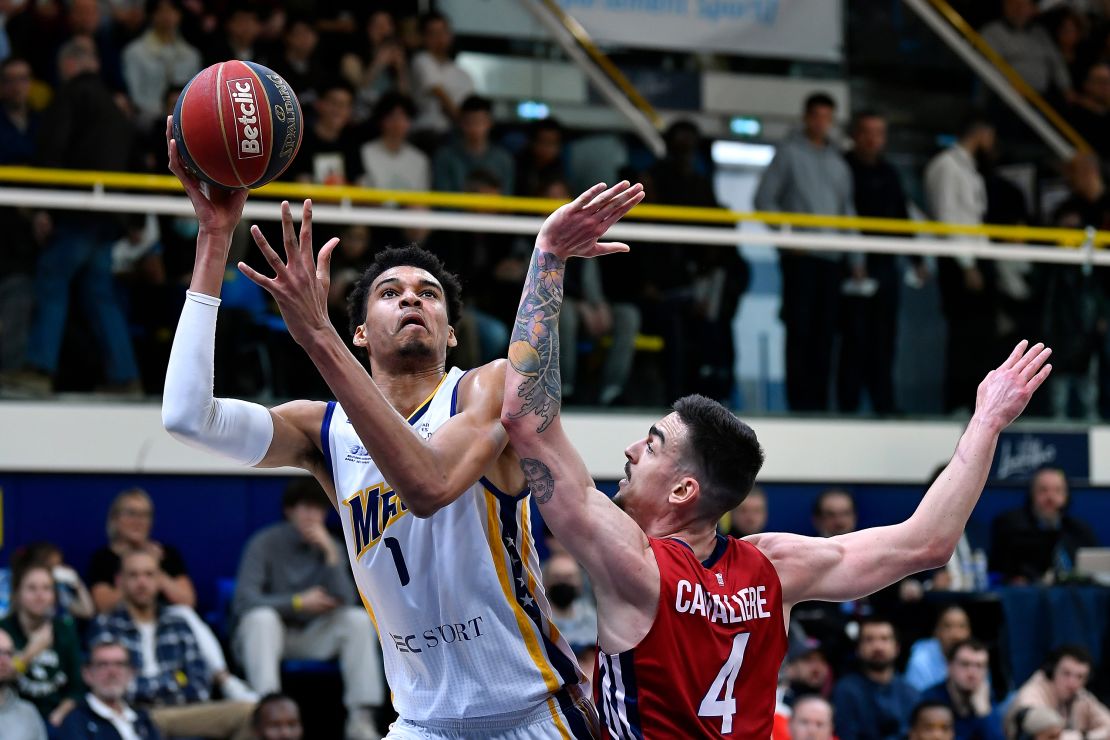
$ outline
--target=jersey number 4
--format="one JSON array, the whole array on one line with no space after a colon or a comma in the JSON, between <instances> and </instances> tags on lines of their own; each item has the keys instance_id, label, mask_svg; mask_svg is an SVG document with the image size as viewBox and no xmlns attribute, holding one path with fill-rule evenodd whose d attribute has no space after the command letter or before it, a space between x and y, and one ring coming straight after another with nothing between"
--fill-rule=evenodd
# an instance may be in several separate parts
<instances>
[{"instance_id":1,"label":"jersey number 4","mask_svg":"<svg viewBox=\"0 0 1110 740\"><path fill-rule=\"evenodd\" d=\"M721 735L726 735L732 733L733 717L736 712L736 701L734 697L734 689L751 633L740 633L735 636L729 656L710 686L699 707L698 714L702 717L722 717Z\"/></svg>"}]
</instances>

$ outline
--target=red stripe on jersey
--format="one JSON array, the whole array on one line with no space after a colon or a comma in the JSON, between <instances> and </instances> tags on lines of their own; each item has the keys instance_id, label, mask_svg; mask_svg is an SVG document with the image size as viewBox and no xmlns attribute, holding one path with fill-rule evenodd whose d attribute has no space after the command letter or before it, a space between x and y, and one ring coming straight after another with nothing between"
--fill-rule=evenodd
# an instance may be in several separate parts
<instances>
[{"instance_id":1,"label":"red stripe on jersey","mask_svg":"<svg viewBox=\"0 0 1110 740\"><path fill-rule=\"evenodd\" d=\"M680 737L770 738L772 732L777 677L787 646L780 582L772 564L757 548L746 542L729 537L719 558L706 567L683 542L673 539L650 539L661 577L660 600L652 628L636 648L617 655L599 654L595 693L606 737L653 740Z\"/></svg>"}]
</instances>

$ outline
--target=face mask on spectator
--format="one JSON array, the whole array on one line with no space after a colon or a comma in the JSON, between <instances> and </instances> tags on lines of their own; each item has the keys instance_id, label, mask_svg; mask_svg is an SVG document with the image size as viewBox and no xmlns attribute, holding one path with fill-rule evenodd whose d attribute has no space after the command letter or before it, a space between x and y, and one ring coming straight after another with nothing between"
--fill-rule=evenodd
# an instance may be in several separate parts
<instances>
[{"instance_id":1,"label":"face mask on spectator","mask_svg":"<svg viewBox=\"0 0 1110 740\"><path fill-rule=\"evenodd\" d=\"M573 585L568 583L557 583L547 589L547 594L552 604L558 608L565 609L577 599L579 595L579 589Z\"/></svg>"}]
</instances>

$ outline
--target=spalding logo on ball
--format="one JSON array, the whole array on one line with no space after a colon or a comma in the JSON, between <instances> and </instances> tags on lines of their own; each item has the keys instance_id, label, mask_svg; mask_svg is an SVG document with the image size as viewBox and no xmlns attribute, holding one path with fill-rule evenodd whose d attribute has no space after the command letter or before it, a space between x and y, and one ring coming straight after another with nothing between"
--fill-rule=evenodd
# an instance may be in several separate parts
<instances>
[{"instance_id":1,"label":"spalding logo on ball","mask_svg":"<svg viewBox=\"0 0 1110 740\"><path fill-rule=\"evenodd\" d=\"M224 188L257 188L279 176L290 165L300 146L303 134L302 110L295 93L281 76L264 66L248 61L231 60L213 65L201 71L189 82L180 95L173 114L173 134L184 163L199 179Z\"/></svg>"}]
</instances>

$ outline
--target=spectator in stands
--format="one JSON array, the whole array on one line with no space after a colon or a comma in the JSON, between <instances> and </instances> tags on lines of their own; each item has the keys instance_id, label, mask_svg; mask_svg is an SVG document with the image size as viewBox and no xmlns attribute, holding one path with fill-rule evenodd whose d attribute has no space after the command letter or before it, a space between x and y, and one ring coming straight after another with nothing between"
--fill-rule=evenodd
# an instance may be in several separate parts
<instances>
[{"instance_id":1,"label":"spectator in stands","mask_svg":"<svg viewBox=\"0 0 1110 740\"><path fill-rule=\"evenodd\" d=\"M909 740L955 740L955 721L951 709L944 704L933 701L924 701L914 707L911 715L909 732L908 736Z\"/></svg>"},{"instance_id":2,"label":"spectator in stands","mask_svg":"<svg viewBox=\"0 0 1110 740\"><path fill-rule=\"evenodd\" d=\"M785 356L786 394L788 405L794 411L823 411L829 408L828 379L832 373L834 340L837 332L843 274L838 253L779 249L779 259L782 282L781 318L785 329ZM823 93L816 93L806 98L802 131L780 144L760 183L753 202L759 211L792 212L831 215L854 215L852 173L830 138L836 107L832 98Z\"/></svg>"},{"instance_id":3,"label":"spectator in stands","mask_svg":"<svg viewBox=\"0 0 1110 740\"><path fill-rule=\"evenodd\" d=\"M857 526L857 517L855 499L851 493L843 489L831 488L821 492L815 500L813 505L811 519L814 529L819 537L831 537L845 534L855 531Z\"/></svg>"},{"instance_id":4,"label":"spectator in stands","mask_svg":"<svg viewBox=\"0 0 1110 740\"><path fill-rule=\"evenodd\" d=\"M71 288L75 286L81 304L103 345L107 382L100 389L107 393L130 396L142 395L138 371L125 319L118 302L112 280L110 246L119 233L117 221L110 215L67 212L53 216L52 230L43 224L41 230L51 232L48 244L39 257L35 289L35 314L30 334L24 370L7 377L3 384L9 392L30 395L48 395L52 390L65 327ZM76 38L63 45L57 54L63 82L43 118L39 139L37 164L47 167L104 170L126 170L133 156L134 130L101 78L96 53L88 39Z\"/></svg>"},{"instance_id":5,"label":"spectator in stands","mask_svg":"<svg viewBox=\"0 0 1110 740\"><path fill-rule=\"evenodd\" d=\"M17 550L12 556L10 563L13 571L20 571L32 566L43 566L49 570L56 584L56 602L59 613L67 614L77 619L87 620L95 616L95 606L87 588L77 572L65 563L62 551L53 543L43 541L30 544Z\"/></svg>"},{"instance_id":6,"label":"spectator in stands","mask_svg":"<svg viewBox=\"0 0 1110 740\"><path fill-rule=\"evenodd\" d=\"M436 190L458 192L464 190L468 178L474 170L483 170L495 176L500 184L501 194L511 194L513 190L514 164L511 155L501 147L491 142L490 136L493 125L492 104L489 99L476 95L471 95L464 100L459 109L459 137L438 150L433 160L433 176Z\"/></svg>"},{"instance_id":7,"label":"spectator in stands","mask_svg":"<svg viewBox=\"0 0 1110 740\"><path fill-rule=\"evenodd\" d=\"M1104 740L1110 736L1110 710L1085 688L1091 676L1092 658L1087 649L1079 645L1066 645L1058 648L1051 653L1043 668L1034 673L1018 691L1011 703L1006 718L1007 735L1014 737L1017 714L1026 707L1051 709L1062 717L1067 731L1064 736L1072 740L1083 738L1090 740ZM1029 720L1026 716L1026 731Z\"/></svg>"},{"instance_id":8,"label":"spectator in stands","mask_svg":"<svg viewBox=\"0 0 1110 740\"><path fill-rule=\"evenodd\" d=\"M306 126L299 152L287 171L287 177L294 178L299 181L330 185L348 185L356 182L362 177L363 167L359 152L359 137L351 124L354 98L352 88L341 79L319 86L319 95L312 104L316 114L313 124Z\"/></svg>"},{"instance_id":9,"label":"spectator in stands","mask_svg":"<svg viewBox=\"0 0 1110 740\"><path fill-rule=\"evenodd\" d=\"M531 196L541 191L547 183L565 181L562 146L564 134L563 127L557 119L550 117L532 122L529 127L527 143L517 156L515 182L516 195Z\"/></svg>"},{"instance_id":10,"label":"spectator in stands","mask_svg":"<svg viewBox=\"0 0 1110 740\"><path fill-rule=\"evenodd\" d=\"M967 612L960 605L952 604L941 610L936 622L932 637L919 640L912 645L905 675L907 682L919 691L923 691L941 682L948 676L949 668L948 656L953 647L972 637L970 622Z\"/></svg>"},{"instance_id":11,"label":"spectator in stands","mask_svg":"<svg viewBox=\"0 0 1110 740\"><path fill-rule=\"evenodd\" d=\"M1085 522L1067 513L1069 494L1068 482L1063 470L1046 466L1035 473L1030 483L1027 500L1024 506L998 515L992 523L991 537L990 570L1001 573L1006 583L1020 585L1050 581L1059 576L1071 573L1074 569L1077 550L1082 547L1094 547L1098 545L1097 537Z\"/></svg>"},{"instance_id":12,"label":"spectator in stands","mask_svg":"<svg viewBox=\"0 0 1110 740\"><path fill-rule=\"evenodd\" d=\"M123 559L131 552L145 552L153 555L158 565L156 586L159 603L173 616L186 622L192 631L209 671L207 678L214 687L218 687L225 698L252 701L258 697L239 679L230 673L220 644L211 629L195 612L196 592L182 555L174 546L151 539L154 511L153 502L143 489L131 488L118 494L110 507L107 522L108 545L94 552L90 559L89 578L94 602L99 613L110 614L118 608L123 595L120 579Z\"/></svg>"},{"instance_id":13,"label":"spectator in stands","mask_svg":"<svg viewBox=\"0 0 1110 740\"><path fill-rule=\"evenodd\" d=\"M783 689L782 703L797 710L801 698L814 695L827 699L831 694L833 686L833 673L819 640L811 637L806 637L797 641L793 641L785 659L784 670L785 685Z\"/></svg>"},{"instance_id":14,"label":"spectator in stands","mask_svg":"<svg viewBox=\"0 0 1110 740\"><path fill-rule=\"evenodd\" d=\"M947 678L922 692L922 701L933 701L949 706L953 713L956 740L1003 740L1002 716L992 703L989 681L989 651L986 645L972 637L958 642L948 650Z\"/></svg>"},{"instance_id":15,"label":"spectator in stands","mask_svg":"<svg viewBox=\"0 0 1110 740\"><path fill-rule=\"evenodd\" d=\"M667 398L679 397L692 391L726 402L731 401L736 357L732 321L750 281L749 266L736 249L704 245L679 247L670 244L654 249L649 259L640 262L646 278L642 291L641 306L648 332L662 334L664 342L664 376ZM704 156L705 142L697 126L688 119L671 123L665 134L667 154L644 175L644 185L648 202L699 207L717 207L711 170L712 159ZM609 271L608 284L615 283L613 272L635 270L635 261L621 260L602 264L602 271Z\"/></svg>"},{"instance_id":16,"label":"spectator in stands","mask_svg":"<svg viewBox=\"0 0 1110 740\"><path fill-rule=\"evenodd\" d=\"M319 40L319 36L311 20L304 16L290 16L286 22L282 36L282 46L278 56L268 66L283 77L296 93L303 107L308 107L314 103L322 85L333 79L321 67L315 54Z\"/></svg>"},{"instance_id":17,"label":"spectator in stands","mask_svg":"<svg viewBox=\"0 0 1110 740\"><path fill-rule=\"evenodd\" d=\"M255 709L252 721L256 740L303 740L303 731L299 707L293 699L283 694L273 693L262 698Z\"/></svg>"},{"instance_id":18,"label":"spectator in stands","mask_svg":"<svg viewBox=\"0 0 1110 740\"><path fill-rule=\"evenodd\" d=\"M0 727L3 727L6 740L47 740L46 728L40 715L32 704L20 698L16 690L18 672L14 663L15 651L11 637L4 630L0 629Z\"/></svg>"},{"instance_id":19,"label":"spectator in stands","mask_svg":"<svg viewBox=\"0 0 1110 740\"><path fill-rule=\"evenodd\" d=\"M991 266L970 256L961 256L954 259L944 258L938 261L942 308L948 323L945 380L945 411L953 411L968 407L974 401L977 385L993 364L996 327L996 309ZM957 224L980 225L987 211L987 189L976 163L995 147L995 128L990 121L974 113L964 122L957 143L933 157L925 171L925 192L931 214L934 220Z\"/></svg>"},{"instance_id":20,"label":"spectator in stands","mask_svg":"<svg viewBox=\"0 0 1110 740\"><path fill-rule=\"evenodd\" d=\"M835 709L836 734L842 740L856 740L862 738L903 738L909 729L911 712L918 701L919 693L894 671L899 651L899 645L893 623L885 619L872 617L860 621L857 651L861 672L845 676L839 680L833 691L832 702Z\"/></svg>"},{"instance_id":21,"label":"spectator in stands","mask_svg":"<svg viewBox=\"0 0 1110 740\"><path fill-rule=\"evenodd\" d=\"M726 528L731 536L740 538L759 533L764 532L768 517L768 505L766 493L762 488L755 486L750 492L743 502L731 512L728 524Z\"/></svg>"},{"instance_id":22,"label":"spectator in stands","mask_svg":"<svg viewBox=\"0 0 1110 740\"><path fill-rule=\"evenodd\" d=\"M1071 91L1071 80L1066 63L1044 27L1035 22L1038 11L1034 0L1002 0L1003 17L986 25L981 32L983 38L1024 80L1029 86L1042 95L1053 94L1066 97Z\"/></svg>"},{"instance_id":23,"label":"spectator in stands","mask_svg":"<svg viewBox=\"0 0 1110 740\"><path fill-rule=\"evenodd\" d=\"M789 740L833 740L834 713L832 705L824 698L812 694L799 700L795 705L789 723Z\"/></svg>"},{"instance_id":24,"label":"spectator in stands","mask_svg":"<svg viewBox=\"0 0 1110 740\"><path fill-rule=\"evenodd\" d=\"M84 694L80 673L80 645L75 625L71 617L63 613L56 613L56 599L55 582L48 567L41 565L30 565L13 575L13 611L0 622L0 626L10 637L17 652L13 660L18 673L18 690L23 697L32 703L52 728L58 728Z\"/></svg>"},{"instance_id":25,"label":"spectator in stands","mask_svg":"<svg viewBox=\"0 0 1110 740\"><path fill-rule=\"evenodd\" d=\"M41 116L31 109L29 104L32 80L32 72L29 62L19 57L7 57L0 65L0 165L29 165L35 157L35 143Z\"/></svg>"},{"instance_id":26,"label":"spectator in stands","mask_svg":"<svg viewBox=\"0 0 1110 740\"><path fill-rule=\"evenodd\" d=\"M245 2L237 2L229 6L227 16L223 22L223 33L205 52L205 64L210 65L232 59L256 61L262 57L258 47L262 29L258 6Z\"/></svg>"},{"instance_id":27,"label":"spectator in stands","mask_svg":"<svg viewBox=\"0 0 1110 740\"><path fill-rule=\"evenodd\" d=\"M1084 16L1075 9L1063 4L1045 14L1044 21L1058 50L1069 72L1069 78L1073 84L1083 79L1082 71L1085 63L1089 63L1089 54L1084 53L1088 43L1089 27Z\"/></svg>"},{"instance_id":28,"label":"spectator in stands","mask_svg":"<svg viewBox=\"0 0 1110 740\"><path fill-rule=\"evenodd\" d=\"M431 189L431 169L427 155L407 141L415 109L413 103L406 95L388 91L380 97L374 108L372 119L374 126L379 132L379 137L362 145L360 152L363 171L362 184L368 187L391 190L426 191Z\"/></svg>"},{"instance_id":29,"label":"spectator in stands","mask_svg":"<svg viewBox=\"0 0 1110 740\"><path fill-rule=\"evenodd\" d=\"M404 48L397 36L396 23L392 14L383 8L370 11L366 24L366 45L357 52L348 52L340 59L340 69L344 77L356 90L355 111L356 120L365 120L383 96L390 92L407 96L410 90L409 67ZM410 118L416 114L414 110L408 114Z\"/></svg>"},{"instance_id":30,"label":"spectator in stands","mask_svg":"<svg viewBox=\"0 0 1110 740\"><path fill-rule=\"evenodd\" d=\"M344 544L325 529L328 501L317 483L307 478L296 480L287 487L282 502L286 521L261 530L247 543L239 569L233 610L238 623L233 637L250 684L261 694L280 690L280 661L284 658L339 659L344 685L344 702L348 712L346 732L350 740L379 737L372 711L383 702L381 655L374 628L365 610L359 605L346 561Z\"/></svg>"},{"instance_id":31,"label":"spectator in stands","mask_svg":"<svg viewBox=\"0 0 1110 740\"><path fill-rule=\"evenodd\" d=\"M1078 93L1068 109L1068 118L1079 134L1104 158L1110 157L1110 64L1100 61L1091 65L1087 70Z\"/></svg>"},{"instance_id":32,"label":"spectator in stands","mask_svg":"<svg viewBox=\"0 0 1110 740\"><path fill-rule=\"evenodd\" d=\"M1014 716L1013 725L1011 737L1015 737L1019 740L1059 740L1063 737L1065 728L1065 720L1061 715L1048 707L1038 706L1021 708Z\"/></svg>"},{"instance_id":33,"label":"spectator in stands","mask_svg":"<svg viewBox=\"0 0 1110 740\"><path fill-rule=\"evenodd\" d=\"M189 624L179 616L163 607L158 600L159 563L152 553L140 550L123 555L119 580L121 595L120 604L112 613L99 615L91 630L89 644L94 645L105 639L123 644L127 648L136 676L130 690L130 702L149 711L154 722L166 737L219 737L240 739L249 737L249 720L254 702L212 701L212 686L208 676L209 672Z\"/></svg>"},{"instance_id":34,"label":"spectator in stands","mask_svg":"<svg viewBox=\"0 0 1110 740\"><path fill-rule=\"evenodd\" d=\"M469 74L455 63L452 55L453 35L448 19L440 13L432 12L421 17L420 26L425 50L416 54L412 62L413 94L419 113L414 125L415 130L426 133L434 139L448 133L454 123L460 120L460 106L474 91L474 84Z\"/></svg>"},{"instance_id":35,"label":"spectator in stands","mask_svg":"<svg viewBox=\"0 0 1110 740\"><path fill-rule=\"evenodd\" d=\"M859 410L862 390L866 389L874 412L883 416L894 411L893 369L897 328L900 276L897 255L855 253L850 259L850 274L843 298L841 329L842 338L837 375L838 383L838 408L845 413ZM887 122L885 117L875 111L864 111L854 117L852 127L853 147L846 157L853 179L854 207L858 216L884 218L909 219L905 195L898 174L886 158Z\"/></svg>"},{"instance_id":36,"label":"spectator in stands","mask_svg":"<svg viewBox=\"0 0 1110 740\"><path fill-rule=\"evenodd\" d=\"M347 311L347 300L354 285L368 267L375 253L371 245L371 233L369 227L355 224L345 227L340 234L340 242L333 253L331 265L331 281L329 286L328 303L329 316L338 333L349 341L353 336L349 329L349 317Z\"/></svg>"},{"instance_id":37,"label":"spectator in stands","mask_svg":"<svg viewBox=\"0 0 1110 740\"><path fill-rule=\"evenodd\" d=\"M1053 375L1049 383L1052 414L1058 418L1073 417L1092 420L1096 418L1099 408L1100 387L1107 388L1106 380L1110 375L1104 361L1099 361L1100 384L1090 382L1091 367L1105 342L1108 307L1100 272L1067 265L1042 265L1043 279L1041 295L1041 335L1053 348ZM1110 195L1106 190L1097 158L1089 154L1078 154L1065 166L1065 177L1071 194L1055 211L1053 222L1058 227L1076 229L1090 227L1101 230L1110 227ZM1105 70L1110 85L1110 65ZM1077 407L1073 414L1073 397Z\"/></svg>"},{"instance_id":38,"label":"spectator in stands","mask_svg":"<svg viewBox=\"0 0 1110 740\"><path fill-rule=\"evenodd\" d=\"M83 670L83 677L90 690L68 716L62 726L59 735L60 740L87 740L92 737L105 740L160 740L161 735L148 714L144 710L132 708L126 701L128 689L135 676L127 648L120 642L108 640L91 645L87 664Z\"/></svg>"},{"instance_id":39,"label":"spectator in stands","mask_svg":"<svg viewBox=\"0 0 1110 740\"><path fill-rule=\"evenodd\" d=\"M125 47L123 54L123 72L129 96L137 108L141 125L146 125L161 117L166 92L172 86L184 86L201 68L201 53L181 36L182 9L179 0L153 0L149 3L150 27L145 33Z\"/></svg>"},{"instance_id":40,"label":"spectator in stands","mask_svg":"<svg viewBox=\"0 0 1110 740\"><path fill-rule=\"evenodd\" d=\"M590 595L586 588L581 568L570 554L552 554L544 564L542 572L544 589L552 608L552 620L574 651L585 674L592 677L596 655L597 631L597 614Z\"/></svg>"}]
</instances>

